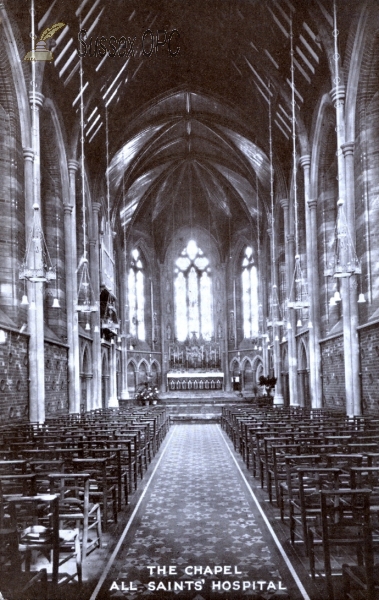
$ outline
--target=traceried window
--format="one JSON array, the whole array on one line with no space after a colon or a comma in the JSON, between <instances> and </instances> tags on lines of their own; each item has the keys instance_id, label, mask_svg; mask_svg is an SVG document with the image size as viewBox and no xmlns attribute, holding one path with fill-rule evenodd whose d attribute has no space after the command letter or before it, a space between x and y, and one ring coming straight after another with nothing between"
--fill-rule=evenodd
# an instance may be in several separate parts
<instances>
[{"instance_id":1,"label":"traceried window","mask_svg":"<svg viewBox=\"0 0 379 600\"><path fill-rule=\"evenodd\" d=\"M129 269L128 280L129 308L129 331L132 336L140 340L145 341L145 314L144 316L145 301L144 278L143 265L140 253L138 249L134 249L132 252L132 256L131 265Z\"/></svg>"},{"instance_id":2,"label":"traceried window","mask_svg":"<svg viewBox=\"0 0 379 600\"><path fill-rule=\"evenodd\" d=\"M212 290L209 261L194 240L190 240L175 263L174 277L175 313L176 335L178 341L183 341L194 334L199 338L200 334L204 339L210 339L213 335Z\"/></svg>"},{"instance_id":3,"label":"traceried window","mask_svg":"<svg viewBox=\"0 0 379 600\"><path fill-rule=\"evenodd\" d=\"M254 264L253 252L252 248L249 246L245 248L242 259L242 296L243 324L244 338L252 338L258 336L258 283L257 270Z\"/></svg>"}]
</instances>

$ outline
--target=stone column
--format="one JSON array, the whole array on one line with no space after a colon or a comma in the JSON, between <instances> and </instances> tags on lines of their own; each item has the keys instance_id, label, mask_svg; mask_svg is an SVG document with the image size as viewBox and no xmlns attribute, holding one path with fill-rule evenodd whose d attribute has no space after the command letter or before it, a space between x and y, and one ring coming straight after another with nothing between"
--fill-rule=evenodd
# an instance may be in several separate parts
<instances>
[{"instance_id":1,"label":"stone column","mask_svg":"<svg viewBox=\"0 0 379 600\"><path fill-rule=\"evenodd\" d=\"M346 411L348 415L354 415L354 388L352 362L351 333L350 292L350 284L349 277L343 277L341 280L341 286L343 325L344 356L345 378ZM345 142L345 129L344 110L345 88L342 86L338 86L331 91L331 96L335 106L336 112L337 155L338 173L338 187L339 201L343 202L342 210L346 210L346 191L345 162L342 147ZM343 263L346 256L342 256Z\"/></svg>"},{"instance_id":2,"label":"stone column","mask_svg":"<svg viewBox=\"0 0 379 600\"><path fill-rule=\"evenodd\" d=\"M128 346L126 334L127 334L126 326L128 319L127 308L128 304L127 287L126 253L125 247L123 250L123 260L120 281L120 309L121 325L120 329L121 343L121 388L120 400L129 400L130 398L128 388L127 373L128 351Z\"/></svg>"},{"instance_id":3,"label":"stone column","mask_svg":"<svg viewBox=\"0 0 379 600\"><path fill-rule=\"evenodd\" d=\"M312 276L313 282L313 296L310 298L311 302L311 316L313 327L314 353L314 368L315 372L314 383L314 398L312 398L312 407L317 408L322 408L322 392L321 369L320 331L321 329L320 306L318 292L320 288L319 283L318 260L317 227L317 200L309 200L308 204L310 216L310 232L312 244L311 245Z\"/></svg>"},{"instance_id":4,"label":"stone column","mask_svg":"<svg viewBox=\"0 0 379 600\"><path fill-rule=\"evenodd\" d=\"M304 174L304 190L305 212L307 269L308 296L310 301L309 318L312 325L309 329L309 355L310 377L310 385L311 407L316 408L321 407L320 365L319 337L316 341L316 333L319 328L316 323L317 317L315 306L319 304L318 292L315 283L319 278L315 276L318 271L317 236L316 211L316 205L312 205L313 215L311 219L310 196L310 155L305 155L300 158L300 165L302 166Z\"/></svg>"},{"instance_id":5,"label":"stone column","mask_svg":"<svg viewBox=\"0 0 379 600\"><path fill-rule=\"evenodd\" d=\"M69 398L69 413L76 413L80 412L81 395L80 376L79 334L78 315L76 310L77 294L77 273L76 275L77 261L76 218L76 173L79 167L78 161L71 159L68 161L69 179L69 203L70 211L65 212L66 285L67 295L67 322L69 353L68 358Z\"/></svg>"},{"instance_id":6,"label":"stone column","mask_svg":"<svg viewBox=\"0 0 379 600\"><path fill-rule=\"evenodd\" d=\"M296 315L294 309L288 309L287 321L290 327L286 332L288 343L288 366L290 405L299 405L297 374L297 351L295 334L296 330ZM284 226L285 248L286 276L287 299L291 301L294 301L294 290L292 284L294 274L295 262L295 240L294 236L291 232L290 226L289 203L289 199L282 199L280 202L284 212Z\"/></svg>"},{"instance_id":7,"label":"stone column","mask_svg":"<svg viewBox=\"0 0 379 600\"><path fill-rule=\"evenodd\" d=\"M102 404L101 391L101 339L100 318L99 295L100 286L99 275L100 271L99 250L99 235L98 218L101 207L101 203L93 202L92 208L91 235L89 241L89 263L91 283L95 298L94 299L98 306L98 310L91 313L92 352L92 367L93 371L92 388L91 409L101 408Z\"/></svg>"},{"instance_id":8,"label":"stone column","mask_svg":"<svg viewBox=\"0 0 379 600\"><path fill-rule=\"evenodd\" d=\"M33 282L28 287L31 302L28 317L28 323L30 335L29 348L29 365L30 387L29 399L30 405L30 420L40 422L45 421L45 377L44 354L44 282ZM32 117L32 150L34 159L31 164L28 150L24 153L26 178L30 176L32 197L32 211L26 211L27 231L27 238L30 234L30 228L34 216L42 232L42 220L40 211L41 195L40 168L40 109L43 105L44 97L40 92L34 91L29 94ZM37 248L33 242L30 246L29 263L32 268L43 268L42 248Z\"/></svg>"},{"instance_id":9,"label":"stone column","mask_svg":"<svg viewBox=\"0 0 379 600\"><path fill-rule=\"evenodd\" d=\"M359 321L357 299L358 301L358 290L357 275L351 275L349 283L350 323L351 364L351 370L353 401L352 403L354 415L360 415L362 411L361 404L361 389L359 373L360 367L358 330ZM354 252L356 247L355 238L355 192L354 169L354 142L347 142L341 146L343 152L345 164L345 202L347 223L354 248Z\"/></svg>"},{"instance_id":10,"label":"stone column","mask_svg":"<svg viewBox=\"0 0 379 600\"><path fill-rule=\"evenodd\" d=\"M279 319L279 298L278 294L279 268L276 252L276 247L274 243L274 238L275 232L270 229L269 228L268 233L271 238L271 262L272 266L271 273L272 301L271 309L273 345L273 352L274 374L277 378L274 394L274 405L280 405L284 404L284 400L282 392L282 383L281 376L282 364L280 350L280 340L279 338L280 328L276 323Z\"/></svg>"},{"instance_id":11,"label":"stone column","mask_svg":"<svg viewBox=\"0 0 379 600\"><path fill-rule=\"evenodd\" d=\"M31 422L43 422L45 418L45 398L44 375L44 343L43 320L43 302L41 307L40 291L37 316L37 303L36 299L37 289L37 283L27 282L27 291L29 300L28 321L28 330L30 334L29 345L29 417ZM23 148L24 160L24 181L25 203L25 218L26 244L28 244L34 215L34 178L33 167L34 151L30 148ZM27 266L32 266L34 260L34 256L28 255L29 262ZM34 244L32 243L30 247L30 254L34 254ZM38 284L38 289L44 284ZM42 311L42 324L41 321L41 309ZM41 335L41 323L42 325L42 338Z\"/></svg>"}]
</instances>

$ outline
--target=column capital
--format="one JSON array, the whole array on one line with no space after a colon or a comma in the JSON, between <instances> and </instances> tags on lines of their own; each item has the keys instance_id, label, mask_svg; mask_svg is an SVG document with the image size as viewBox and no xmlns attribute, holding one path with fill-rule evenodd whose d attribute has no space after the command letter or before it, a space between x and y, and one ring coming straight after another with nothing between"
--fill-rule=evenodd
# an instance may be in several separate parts
<instances>
[{"instance_id":1,"label":"column capital","mask_svg":"<svg viewBox=\"0 0 379 600\"><path fill-rule=\"evenodd\" d=\"M94 248L96 248L97 240L92 238L90 239L89 240L89 245Z\"/></svg>"},{"instance_id":2,"label":"column capital","mask_svg":"<svg viewBox=\"0 0 379 600\"><path fill-rule=\"evenodd\" d=\"M101 203L99 202L93 202L92 205L92 211L95 213L99 213L101 208Z\"/></svg>"},{"instance_id":3,"label":"column capital","mask_svg":"<svg viewBox=\"0 0 379 600\"><path fill-rule=\"evenodd\" d=\"M23 151L24 159L27 160L33 161L34 159L34 152L32 148L23 148Z\"/></svg>"},{"instance_id":4,"label":"column capital","mask_svg":"<svg viewBox=\"0 0 379 600\"><path fill-rule=\"evenodd\" d=\"M69 171L76 172L79 168L79 164L77 160L75 159L69 159L68 162L68 167Z\"/></svg>"},{"instance_id":5,"label":"column capital","mask_svg":"<svg viewBox=\"0 0 379 600\"><path fill-rule=\"evenodd\" d=\"M308 202L308 206L310 210L315 210L317 206L317 199L309 199Z\"/></svg>"},{"instance_id":6,"label":"column capital","mask_svg":"<svg viewBox=\"0 0 379 600\"><path fill-rule=\"evenodd\" d=\"M286 198L284 198L280 200L280 206L285 210L289 208L289 200Z\"/></svg>"},{"instance_id":7,"label":"column capital","mask_svg":"<svg viewBox=\"0 0 379 600\"><path fill-rule=\"evenodd\" d=\"M353 155L354 151L355 142L353 141L349 141L351 142L347 142L341 145L341 148L345 157L350 154L351 155Z\"/></svg>"},{"instance_id":8,"label":"column capital","mask_svg":"<svg viewBox=\"0 0 379 600\"><path fill-rule=\"evenodd\" d=\"M65 215L66 214L71 214L73 210L73 206L68 204L64 204L63 207Z\"/></svg>"},{"instance_id":9,"label":"column capital","mask_svg":"<svg viewBox=\"0 0 379 600\"><path fill-rule=\"evenodd\" d=\"M295 238L294 234L288 234L287 237L287 241L290 243L294 243L295 239Z\"/></svg>"},{"instance_id":10,"label":"column capital","mask_svg":"<svg viewBox=\"0 0 379 600\"><path fill-rule=\"evenodd\" d=\"M308 154L300 157L299 162L302 168L305 169L306 167L310 167L311 158L309 154Z\"/></svg>"},{"instance_id":11,"label":"column capital","mask_svg":"<svg viewBox=\"0 0 379 600\"><path fill-rule=\"evenodd\" d=\"M45 97L41 92L35 91L33 94L33 91L29 91L29 101L32 108L35 103L35 106L39 108L43 106L45 98Z\"/></svg>"},{"instance_id":12,"label":"column capital","mask_svg":"<svg viewBox=\"0 0 379 600\"><path fill-rule=\"evenodd\" d=\"M336 103L337 101L341 101L343 102L345 98L345 86L343 85L339 85L332 89L330 92L331 97L333 102Z\"/></svg>"}]
</instances>

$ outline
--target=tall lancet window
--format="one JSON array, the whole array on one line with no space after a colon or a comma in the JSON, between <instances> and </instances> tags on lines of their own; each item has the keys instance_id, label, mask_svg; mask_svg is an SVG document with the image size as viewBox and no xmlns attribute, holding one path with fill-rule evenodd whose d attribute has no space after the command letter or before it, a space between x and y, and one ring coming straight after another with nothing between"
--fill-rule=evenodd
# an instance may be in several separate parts
<instances>
[{"instance_id":1,"label":"tall lancet window","mask_svg":"<svg viewBox=\"0 0 379 600\"><path fill-rule=\"evenodd\" d=\"M253 252L252 248L249 246L245 248L242 259L242 301L244 338L252 338L258 336L258 283L257 270L254 263Z\"/></svg>"},{"instance_id":2,"label":"tall lancet window","mask_svg":"<svg viewBox=\"0 0 379 600\"><path fill-rule=\"evenodd\" d=\"M176 335L178 341L183 341L194 334L199 338L200 334L204 339L210 339L213 333L212 288L209 261L194 240L190 240L175 263L174 291L175 297L175 313Z\"/></svg>"},{"instance_id":3,"label":"tall lancet window","mask_svg":"<svg viewBox=\"0 0 379 600\"><path fill-rule=\"evenodd\" d=\"M128 276L129 311L129 331L132 336L140 340L145 341L145 289L143 266L140 253L138 249L134 249L132 252L132 258Z\"/></svg>"}]
</instances>

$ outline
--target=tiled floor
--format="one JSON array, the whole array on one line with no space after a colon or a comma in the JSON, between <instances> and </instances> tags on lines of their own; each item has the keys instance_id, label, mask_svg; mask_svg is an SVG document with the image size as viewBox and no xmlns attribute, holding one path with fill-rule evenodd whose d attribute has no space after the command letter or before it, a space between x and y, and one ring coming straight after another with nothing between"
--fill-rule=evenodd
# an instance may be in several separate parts
<instances>
[{"instance_id":1,"label":"tiled floor","mask_svg":"<svg viewBox=\"0 0 379 600\"><path fill-rule=\"evenodd\" d=\"M179 599L230 598L234 599L259 596L265 599L279 597L294 600L306 598L294 581L267 528L229 451L229 443L218 425L177 425L172 428L162 457L145 496L136 514L133 525L126 536L101 589L95 592L91 600L109 600L123 597L131 600L148 597L161 599L171 597Z\"/></svg>"}]
</instances>

